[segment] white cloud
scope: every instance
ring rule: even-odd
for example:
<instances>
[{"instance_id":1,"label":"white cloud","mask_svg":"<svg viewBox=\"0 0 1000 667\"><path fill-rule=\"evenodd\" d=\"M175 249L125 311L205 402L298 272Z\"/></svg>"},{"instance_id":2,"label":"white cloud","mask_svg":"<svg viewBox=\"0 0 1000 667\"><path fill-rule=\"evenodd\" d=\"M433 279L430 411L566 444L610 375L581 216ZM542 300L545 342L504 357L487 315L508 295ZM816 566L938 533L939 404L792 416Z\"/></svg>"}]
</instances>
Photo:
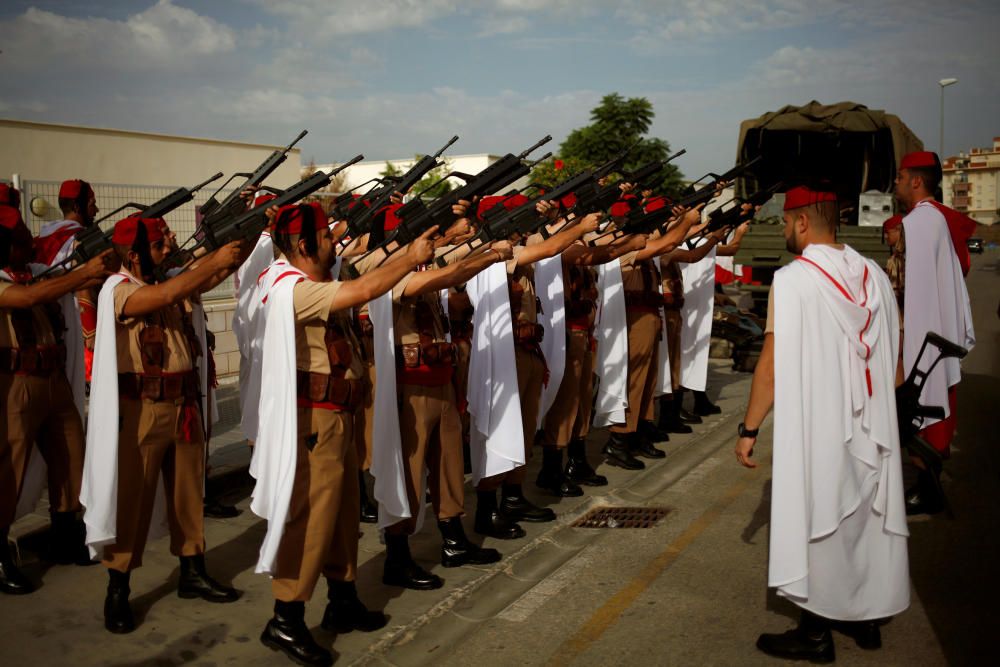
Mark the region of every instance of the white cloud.
<instances>
[{"instance_id":1,"label":"white cloud","mask_svg":"<svg viewBox=\"0 0 1000 667\"><path fill-rule=\"evenodd\" d=\"M232 51L236 48L236 32L230 27L166 0L159 0L156 4L123 20L69 17L31 7L12 20L0 22L0 38L5 56L13 66L26 70L57 66L63 71L96 68L117 71L185 64Z\"/></svg>"}]
</instances>

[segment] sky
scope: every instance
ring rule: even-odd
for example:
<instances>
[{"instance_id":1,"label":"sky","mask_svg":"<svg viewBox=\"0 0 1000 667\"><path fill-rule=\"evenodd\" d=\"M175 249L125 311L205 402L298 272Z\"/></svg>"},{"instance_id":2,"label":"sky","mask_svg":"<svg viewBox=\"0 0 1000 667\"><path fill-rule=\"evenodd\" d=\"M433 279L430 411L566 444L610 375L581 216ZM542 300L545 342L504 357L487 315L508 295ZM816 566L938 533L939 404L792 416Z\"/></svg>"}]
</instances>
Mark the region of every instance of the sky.
<instances>
[{"instance_id":1,"label":"sky","mask_svg":"<svg viewBox=\"0 0 1000 667\"><path fill-rule=\"evenodd\" d=\"M933 151L938 149L940 78L960 79L945 91L945 155L989 144L1000 132L1000 3L977 0L953 3L906 0L853 1L845 0L488 0L117 0L37 1L5 0L0 4L0 117L276 144L288 142L304 127L310 132L301 144L303 164L337 162L363 152L367 159L403 158L435 150L455 133L461 137L451 154L518 152L546 134L554 135L553 150L568 132L589 122L589 112L608 92L651 100L656 114L650 134L688 151L677 163L689 178L733 165L740 121L792 104L850 100L897 114Z\"/></svg>"}]
</instances>

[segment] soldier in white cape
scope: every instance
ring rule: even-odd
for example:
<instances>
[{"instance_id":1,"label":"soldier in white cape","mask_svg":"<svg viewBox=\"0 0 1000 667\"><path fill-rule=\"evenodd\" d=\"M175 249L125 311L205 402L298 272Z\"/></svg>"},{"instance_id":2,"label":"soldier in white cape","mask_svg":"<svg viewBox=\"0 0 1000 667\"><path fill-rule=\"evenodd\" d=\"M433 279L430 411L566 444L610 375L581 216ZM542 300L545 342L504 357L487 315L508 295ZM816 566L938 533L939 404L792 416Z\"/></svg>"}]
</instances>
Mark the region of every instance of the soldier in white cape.
<instances>
[{"instance_id":1,"label":"soldier in white cape","mask_svg":"<svg viewBox=\"0 0 1000 667\"><path fill-rule=\"evenodd\" d=\"M784 217L788 250L802 255L774 275L764 347L754 377L745 420L740 425L736 456L748 468L759 428L773 402L775 410L769 576L768 584L803 609L799 627L782 634L762 634L756 643L760 651L781 657L826 662L834 660L833 621L863 648L877 648L882 644L877 620L897 614L909 606L906 520L894 388L901 376L899 360L899 317L891 286L881 267L835 239L838 210L835 195L799 187L787 192Z\"/></svg>"}]
</instances>

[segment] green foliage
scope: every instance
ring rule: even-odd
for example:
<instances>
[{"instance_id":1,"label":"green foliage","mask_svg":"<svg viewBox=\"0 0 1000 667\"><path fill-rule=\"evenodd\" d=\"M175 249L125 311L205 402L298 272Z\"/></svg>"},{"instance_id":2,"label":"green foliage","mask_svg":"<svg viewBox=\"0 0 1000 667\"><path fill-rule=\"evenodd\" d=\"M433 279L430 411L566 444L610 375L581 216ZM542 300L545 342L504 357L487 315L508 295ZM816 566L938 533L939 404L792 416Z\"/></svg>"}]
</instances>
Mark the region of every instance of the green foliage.
<instances>
[{"instance_id":1,"label":"green foliage","mask_svg":"<svg viewBox=\"0 0 1000 667\"><path fill-rule=\"evenodd\" d=\"M634 146L624 164L622 171L629 172L653 160L663 160L670 155L670 146L664 139L643 136L649 131L655 114L652 104L645 98L624 98L616 92L604 97L599 105L591 111L591 124L572 131L561 145L559 156L537 166L533 173L533 180L550 186L583 169L597 167L615 157L630 146ZM682 173L673 165L667 165L653 187L657 192L675 196L680 194ZM563 170L554 170L555 160L561 160L564 164Z\"/></svg>"},{"instance_id":2,"label":"green foliage","mask_svg":"<svg viewBox=\"0 0 1000 667\"><path fill-rule=\"evenodd\" d=\"M423 199L433 199L443 196L453 189L452 183L446 180L438 183L451 169L450 163L446 159L443 164L427 173L411 190L411 195L425 191L423 195ZM401 176L406 172L386 161L386 166L380 174L382 176ZM416 156L414 162L419 161L420 156Z\"/></svg>"}]
</instances>

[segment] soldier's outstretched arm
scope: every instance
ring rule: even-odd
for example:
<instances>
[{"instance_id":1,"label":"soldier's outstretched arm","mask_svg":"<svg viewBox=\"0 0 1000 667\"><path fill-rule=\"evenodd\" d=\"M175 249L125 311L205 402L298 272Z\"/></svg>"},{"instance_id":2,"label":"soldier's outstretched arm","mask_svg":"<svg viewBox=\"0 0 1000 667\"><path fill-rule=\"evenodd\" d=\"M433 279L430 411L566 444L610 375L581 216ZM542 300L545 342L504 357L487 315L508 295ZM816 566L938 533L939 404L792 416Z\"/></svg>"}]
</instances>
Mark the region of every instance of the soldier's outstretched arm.
<instances>
[{"instance_id":1,"label":"soldier's outstretched arm","mask_svg":"<svg viewBox=\"0 0 1000 667\"><path fill-rule=\"evenodd\" d=\"M586 216L578 223L550 237L540 243L528 245L517 255L517 265L527 265L560 254L585 235L594 231L598 228L602 214L594 213Z\"/></svg>"},{"instance_id":2,"label":"soldier's outstretched arm","mask_svg":"<svg viewBox=\"0 0 1000 667\"><path fill-rule=\"evenodd\" d=\"M411 243L404 252L395 254L403 256L399 259L395 259L365 273L356 279L344 282L334 295L330 309L332 311L346 309L366 303L380 296L394 287L401 279L420 265L430 260L433 255L433 243L430 238L437 232L432 227Z\"/></svg>"},{"instance_id":3,"label":"soldier's outstretched arm","mask_svg":"<svg viewBox=\"0 0 1000 667\"><path fill-rule=\"evenodd\" d=\"M512 257L512 250L510 244L504 240L492 244L486 251L468 257L460 261L442 268L419 272L410 279L404 290L403 295L407 297L417 296L429 292L449 288L466 282L478 273L494 263L500 261L506 261Z\"/></svg>"},{"instance_id":4,"label":"soldier's outstretched arm","mask_svg":"<svg viewBox=\"0 0 1000 667\"><path fill-rule=\"evenodd\" d=\"M95 286L108 277L117 263L117 259L109 249L93 258L84 264L69 272L56 277L45 279L30 285L12 284L0 294L0 307L16 309L30 308L36 305L54 302L66 294L87 287Z\"/></svg>"}]
</instances>

